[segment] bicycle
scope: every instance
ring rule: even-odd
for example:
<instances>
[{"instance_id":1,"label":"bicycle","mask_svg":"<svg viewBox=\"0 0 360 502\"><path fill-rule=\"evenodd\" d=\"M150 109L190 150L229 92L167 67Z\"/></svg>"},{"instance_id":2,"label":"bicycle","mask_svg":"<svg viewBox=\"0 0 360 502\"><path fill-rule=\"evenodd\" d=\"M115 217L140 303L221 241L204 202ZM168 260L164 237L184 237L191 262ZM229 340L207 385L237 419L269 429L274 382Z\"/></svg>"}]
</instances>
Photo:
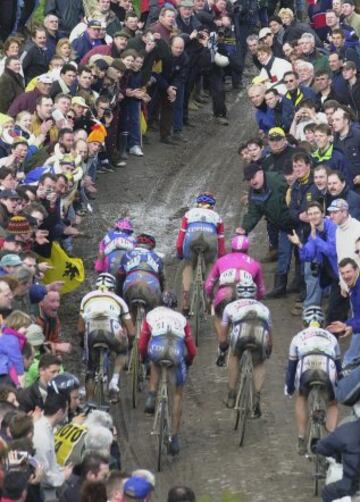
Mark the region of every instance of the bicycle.
<instances>
[{"instance_id":1,"label":"bicycle","mask_svg":"<svg viewBox=\"0 0 360 502\"><path fill-rule=\"evenodd\" d=\"M96 404L100 407L107 404L108 386L110 379L110 351L108 345L104 342L98 342L93 345L93 348L96 368L95 372L94 381L94 400Z\"/></svg>"},{"instance_id":2,"label":"bicycle","mask_svg":"<svg viewBox=\"0 0 360 502\"><path fill-rule=\"evenodd\" d=\"M320 482L326 478L326 459L322 456L316 453L312 453L313 445L326 435L326 415L328 395L327 384L323 379L318 379L310 383L310 391L308 397L309 420L308 425L308 437L307 442L308 454L308 458L314 460L314 495L318 496Z\"/></svg>"},{"instance_id":3,"label":"bicycle","mask_svg":"<svg viewBox=\"0 0 360 502\"><path fill-rule=\"evenodd\" d=\"M194 324L195 340L196 346L199 346L200 328L201 321L205 316L206 308L206 304L204 292L205 272L205 264L203 252L203 248L199 247L192 250L197 254L197 258L195 272L195 278L193 282L191 299L190 302L190 309L189 314L192 318L194 315Z\"/></svg>"},{"instance_id":4,"label":"bicycle","mask_svg":"<svg viewBox=\"0 0 360 502\"><path fill-rule=\"evenodd\" d=\"M159 362L161 372L160 377L159 389L158 389L156 410L151 435L158 436L157 440L158 444L157 467L159 473L161 470L161 464L162 454L164 450L168 452L171 439L171 427L169 407L168 380L168 370L174 364L169 360L163 360Z\"/></svg>"},{"instance_id":5,"label":"bicycle","mask_svg":"<svg viewBox=\"0 0 360 502\"><path fill-rule=\"evenodd\" d=\"M236 398L234 410L236 411L236 416L234 430L239 430L240 439L239 446L243 446L245 431L246 421L253 408L254 398L253 369L252 354L252 350L258 346L249 343L246 346L239 363L239 386Z\"/></svg>"},{"instance_id":6,"label":"bicycle","mask_svg":"<svg viewBox=\"0 0 360 502\"><path fill-rule=\"evenodd\" d=\"M137 407L138 393L142 391L145 379L145 371L144 366L141 361L137 343L140 336L142 323L145 318L146 312L145 308L146 302L140 299L136 299L131 302L131 306L135 317L135 338L129 359L128 371L131 375L132 403L134 409Z\"/></svg>"}]
</instances>

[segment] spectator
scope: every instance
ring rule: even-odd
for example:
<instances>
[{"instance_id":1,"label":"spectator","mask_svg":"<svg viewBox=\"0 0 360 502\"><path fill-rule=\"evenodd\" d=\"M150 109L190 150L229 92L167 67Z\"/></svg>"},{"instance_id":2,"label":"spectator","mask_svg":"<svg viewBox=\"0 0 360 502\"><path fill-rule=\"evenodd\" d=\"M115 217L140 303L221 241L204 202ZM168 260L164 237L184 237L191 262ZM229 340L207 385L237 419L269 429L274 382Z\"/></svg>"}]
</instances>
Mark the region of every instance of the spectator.
<instances>
[{"instance_id":1,"label":"spectator","mask_svg":"<svg viewBox=\"0 0 360 502\"><path fill-rule=\"evenodd\" d=\"M346 0L342 2L342 13L347 24L351 26L355 31L358 37L360 37L360 15L355 12L355 6L353 0Z\"/></svg>"},{"instance_id":2,"label":"spectator","mask_svg":"<svg viewBox=\"0 0 360 502\"><path fill-rule=\"evenodd\" d=\"M145 479L141 477L132 476L125 482L124 487L124 502L145 502L149 501L149 497L152 491L152 485Z\"/></svg>"},{"instance_id":3,"label":"spectator","mask_svg":"<svg viewBox=\"0 0 360 502\"><path fill-rule=\"evenodd\" d=\"M336 99L336 96L332 89L332 85L330 73L328 70L318 70L315 74L315 87L318 92L317 95L317 101L322 105L328 100L332 100Z\"/></svg>"},{"instance_id":4,"label":"spectator","mask_svg":"<svg viewBox=\"0 0 360 502\"><path fill-rule=\"evenodd\" d=\"M341 102L345 102L347 98L347 83L342 74L343 60L341 56L336 52L329 54L328 58L329 64L330 69L332 73L332 81L331 85L334 96L337 101Z\"/></svg>"},{"instance_id":5,"label":"spectator","mask_svg":"<svg viewBox=\"0 0 360 502\"><path fill-rule=\"evenodd\" d=\"M57 43L56 48L56 56L61 57L65 64L71 63L74 59L74 57L72 49L71 44L68 38L60 38Z\"/></svg>"},{"instance_id":6,"label":"spectator","mask_svg":"<svg viewBox=\"0 0 360 502\"><path fill-rule=\"evenodd\" d=\"M0 61L0 75L2 75L5 69L5 63L7 58L11 56L14 57L19 57L20 54L21 44L19 39L15 37L8 37L3 45L3 57ZM23 77L23 75L22 68L21 69L21 73Z\"/></svg>"},{"instance_id":7,"label":"spectator","mask_svg":"<svg viewBox=\"0 0 360 502\"><path fill-rule=\"evenodd\" d=\"M56 47L58 42L62 35L59 31L59 18L53 14L49 14L45 16L43 23L46 31L46 47L48 51L49 57L51 58L55 55L56 51Z\"/></svg>"},{"instance_id":8,"label":"spectator","mask_svg":"<svg viewBox=\"0 0 360 502\"><path fill-rule=\"evenodd\" d=\"M28 489L28 483L29 477L27 473L20 470L9 470L4 474L2 495L1 502L25 502L27 497Z\"/></svg>"},{"instance_id":9,"label":"spectator","mask_svg":"<svg viewBox=\"0 0 360 502\"><path fill-rule=\"evenodd\" d=\"M64 32L68 35L72 29L80 20L84 15L83 3L82 0L46 0L45 7L45 15L53 14L57 16L59 20L59 29Z\"/></svg>"},{"instance_id":10,"label":"spectator","mask_svg":"<svg viewBox=\"0 0 360 502\"><path fill-rule=\"evenodd\" d=\"M284 54L282 49L282 45L275 37L270 27L265 27L260 30L259 35L259 40L260 44L264 44L271 48L272 51L275 57L284 58Z\"/></svg>"},{"instance_id":11,"label":"spectator","mask_svg":"<svg viewBox=\"0 0 360 502\"><path fill-rule=\"evenodd\" d=\"M303 100L297 112L295 113L293 121L290 128L290 134L296 139L301 141L305 141L304 127L310 123L321 124L321 123L326 124L327 122L326 115L321 112L316 112L316 107L315 103L310 100Z\"/></svg>"},{"instance_id":12,"label":"spectator","mask_svg":"<svg viewBox=\"0 0 360 502\"><path fill-rule=\"evenodd\" d=\"M315 46L315 37L310 33L304 33L301 37L299 41L302 53L302 58L312 64L315 72L320 70L323 71L329 71L327 56L326 52Z\"/></svg>"},{"instance_id":13,"label":"spectator","mask_svg":"<svg viewBox=\"0 0 360 502\"><path fill-rule=\"evenodd\" d=\"M299 60L296 60L293 66L294 66L294 70L298 73L300 83L305 87L313 87L314 83L314 74L315 72L314 67L312 63L301 59L297 59Z\"/></svg>"},{"instance_id":14,"label":"spectator","mask_svg":"<svg viewBox=\"0 0 360 502\"><path fill-rule=\"evenodd\" d=\"M352 61L345 61L342 68L342 73L347 85L347 91L345 100L342 104L349 105L356 119L359 120L360 118L360 81L357 76L357 69L355 63Z\"/></svg>"},{"instance_id":15,"label":"spectator","mask_svg":"<svg viewBox=\"0 0 360 502\"><path fill-rule=\"evenodd\" d=\"M360 195L354 191L350 189L347 183L345 178L341 172L335 171L330 171L328 174L328 182L327 180L328 187L327 194L325 200L326 200L327 208L335 199L344 199L348 203L350 215L355 219L360 220Z\"/></svg>"},{"instance_id":16,"label":"spectator","mask_svg":"<svg viewBox=\"0 0 360 502\"><path fill-rule=\"evenodd\" d=\"M40 358L38 362L38 378L29 386L20 391L18 397L21 409L28 413L35 410L36 408L43 409L44 407L44 403L46 399L48 391L48 384L52 378L59 374L61 366L61 360L56 356L50 353L45 353Z\"/></svg>"},{"instance_id":17,"label":"spectator","mask_svg":"<svg viewBox=\"0 0 360 502\"><path fill-rule=\"evenodd\" d=\"M98 481L85 481L81 489L79 502L107 502L106 490L104 482Z\"/></svg>"},{"instance_id":18,"label":"spectator","mask_svg":"<svg viewBox=\"0 0 360 502\"><path fill-rule=\"evenodd\" d=\"M264 171L274 171L278 173L284 172L283 171L287 161L291 159L294 152L294 148L289 145L287 141L285 133L283 129L277 127L269 130L268 138L269 146L270 151L265 157L263 161Z\"/></svg>"},{"instance_id":19,"label":"spectator","mask_svg":"<svg viewBox=\"0 0 360 502\"><path fill-rule=\"evenodd\" d=\"M49 291L39 304L40 308L40 312L36 322L40 325L43 331L46 342L50 343L53 351L68 353L71 349L71 344L67 342L61 342L60 334L61 332L61 324L58 312L60 305L60 294L56 291Z\"/></svg>"},{"instance_id":20,"label":"spectator","mask_svg":"<svg viewBox=\"0 0 360 502\"><path fill-rule=\"evenodd\" d=\"M334 111L332 119L334 133L334 145L342 151L349 162L349 166L352 172L354 186L356 191L360 191L360 131L352 125L349 111L345 109L339 108Z\"/></svg>"},{"instance_id":21,"label":"spectator","mask_svg":"<svg viewBox=\"0 0 360 502\"><path fill-rule=\"evenodd\" d=\"M21 198L19 194L14 190L2 190L0 193L0 225L3 229L6 228L10 220L13 215L17 214L17 210L18 202Z\"/></svg>"},{"instance_id":22,"label":"spectator","mask_svg":"<svg viewBox=\"0 0 360 502\"><path fill-rule=\"evenodd\" d=\"M1 324L3 321L4 317L5 317L10 313L12 309L13 293L11 289L7 280L4 280L4 278L0 278L0 314Z\"/></svg>"},{"instance_id":23,"label":"spectator","mask_svg":"<svg viewBox=\"0 0 360 502\"><path fill-rule=\"evenodd\" d=\"M290 64L287 60L280 58L274 57L271 50L268 46L264 45L259 45L257 52L257 56L262 66L259 76L264 79L267 88L274 88L283 96L286 92L286 88L283 83L284 74L292 69Z\"/></svg>"},{"instance_id":24,"label":"spectator","mask_svg":"<svg viewBox=\"0 0 360 502\"><path fill-rule=\"evenodd\" d=\"M51 56L46 47L46 32L44 28L36 27L32 33L32 40L22 54L21 59L23 69L26 83L30 82L35 77L47 72Z\"/></svg>"},{"instance_id":25,"label":"spectator","mask_svg":"<svg viewBox=\"0 0 360 502\"><path fill-rule=\"evenodd\" d=\"M360 58L355 48L346 46L345 34L341 29L337 29L332 31L331 36L332 45L333 45L336 52L343 61L351 61L356 65L356 69L360 71Z\"/></svg>"},{"instance_id":26,"label":"spectator","mask_svg":"<svg viewBox=\"0 0 360 502\"><path fill-rule=\"evenodd\" d=\"M6 57L5 65L5 69L3 73L0 78L0 113L7 113L8 109L15 98L24 92L24 85L23 78L21 74L21 64L19 58L14 56Z\"/></svg>"},{"instance_id":27,"label":"spectator","mask_svg":"<svg viewBox=\"0 0 360 502\"><path fill-rule=\"evenodd\" d=\"M108 502L118 502L123 496L124 483L125 483L127 476L120 471L112 470L108 476L106 480L106 490ZM64 500L59 502L68 502Z\"/></svg>"},{"instance_id":28,"label":"spectator","mask_svg":"<svg viewBox=\"0 0 360 502\"><path fill-rule=\"evenodd\" d=\"M102 44L102 40L100 38L101 22L97 20L89 20L87 24L87 28L85 32L77 38L72 41L72 47L75 52L75 61L78 62L84 57L86 53L94 47Z\"/></svg>"},{"instance_id":29,"label":"spectator","mask_svg":"<svg viewBox=\"0 0 360 502\"><path fill-rule=\"evenodd\" d=\"M290 101L282 98L276 89L268 89L265 93L265 102L267 106L267 112L269 124L268 130L274 127L280 127L287 133L292 122L295 110Z\"/></svg>"},{"instance_id":30,"label":"spectator","mask_svg":"<svg viewBox=\"0 0 360 502\"><path fill-rule=\"evenodd\" d=\"M76 86L77 70L73 64L65 64L62 68L60 72L60 77L58 80L54 81L51 87L50 91L49 96L54 99L59 93L65 94L69 94L73 97L76 93Z\"/></svg>"},{"instance_id":31,"label":"spectator","mask_svg":"<svg viewBox=\"0 0 360 502\"><path fill-rule=\"evenodd\" d=\"M308 99L316 103L318 100L315 92L310 87L304 86L300 84L299 77L297 73L293 71L289 71L284 74L283 80L287 91L283 99L291 101L296 110L298 110L303 100Z\"/></svg>"},{"instance_id":32,"label":"spectator","mask_svg":"<svg viewBox=\"0 0 360 502\"><path fill-rule=\"evenodd\" d=\"M46 499L56 498L56 492L63 484L65 480L69 478L72 472L72 466L61 468L57 462L55 453L54 428L66 418L67 412L67 403L65 398L61 395L55 393L47 396L44 405L44 415L34 423L34 432L33 443L36 451L35 458L44 466L44 476L42 484Z\"/></svg>"},{"instance_id":33,"label":"spectator","mask_svg":"<svg viewBox=\"0 0 360 502\"><path fill-rule=\"evenodd\" d=\"M244 179L249 182L250 188L247 213L244 217L241 226L237 229L237 233L246 234L253 230L263 216L275 227L279 235L278 254L278 260L274 288L271 292L267 294L267 298L275 298L285 296L286 292L287 277L291 259L291 246L287 237L292 227L290 215L285 200L287 186L284 178L276 172L272 172L264 171L262 166L258 163L251 163L244 170Z\"/></svg>"},{"instance_id":34,"label":"spectator","mask_svg":"<svg viewBox=\"0 0 360 502\"><path fill-rule=\"evenodd\" d=\"M33 113L36 111L36 107L37 101L40 96L49 96L50 91L52 84L52 79L48 75L44 74L37 78L35 89L33 91L25 92L21 94L14 100L9 108L8 112L10 116L15 117L23 111L27 111Z\"/></svg>"}]
</instances>

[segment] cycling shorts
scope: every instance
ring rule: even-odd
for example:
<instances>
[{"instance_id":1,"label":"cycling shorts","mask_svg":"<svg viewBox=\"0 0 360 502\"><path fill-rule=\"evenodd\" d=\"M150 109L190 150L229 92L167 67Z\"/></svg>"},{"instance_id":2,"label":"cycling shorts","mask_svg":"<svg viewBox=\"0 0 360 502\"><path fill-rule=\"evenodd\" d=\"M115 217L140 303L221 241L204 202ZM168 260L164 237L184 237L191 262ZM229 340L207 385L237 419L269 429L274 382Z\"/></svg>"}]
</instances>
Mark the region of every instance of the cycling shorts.
<instances>
[{"instance_id":1,"label":"cycling shorts","mask_svg":"<svg viewBox=\"0 0 360 502\"><path fill-rule=\"evenodd\" d=\"M216 315L221 319L224 310L227 304L228 304L236 299L235 288L229 285L229 286L220 287L217 291L213 302L215 310Z\"/></svg>"},{"instance_id":2,"label":"cycling shorts","mask_svg":"<svg viewBox=\"0 0 360 502\"><path fill-rule=\"evenodd\" d=\"M213 225L201 223L200 222L198 228L195 223L186 232L183 247L183 258L196 264L197 254L197 250L200 248L203 252L205 263L210 264L216 260L218 252L218 237ZM208 225L210 229L206 230L206 225Z\"/></svg>"},{"instance_id":3,"label":"cycling shorts","mask_svg":"<svg viewBox=\"0 0 360 502\"><path fill-rule=\"evenodd\" d=\"M303 395L307 396L311 387L311 383L315 381L323 382L331 391L331 399L334 399L334 390L337 374L335 362L333 359L325 354L309 354L303 356L300 360L297 365L295 381L295 388Z\"/></svg>"},{"instance_id":4,"label":"cycling shorts","mask_svg":"<svg viewBox=\"0 0 360 502\"><path fill-rule=\"evenodd\" d=\"M159 305L161 294L160 285L158 277L151 273L144 271L135 271L128 274L123 285L123 296L127 303L131 305L134 300L141 300L145 302L148 308L153 308Z\"/></svg>"},{"instance_id":5,"label":"cycling shorts","mask_svg":"<svg viewBox=\"0 0 360 502\"><path fill-rule=\"evenodd\" d=\"M230 350L231 354L241 358L242 355L245 349L249 349L252 353L253 361L254 365L261 363L270 356L270 352L269 333L261 320L249 320L245 322L240 322L233 326L230 338Z\"/></svg>"},{"instance_id":6,"label":"cycling shorts","mask_svg":"<svg viewBox=\"0 0 360 502\"><path fill-rule=\"evenodd\" d=\"M107 256L105 258L106 270L109 274L110 273L116 277L117 276L122 258L126 251L127 250L116 250L111 253Z\"/></svg>"},{"instance_id":7,"label":"cycling shorts","mask_svg":"<svg viewBox=\"0 0 360 502\"><path fill-rule=\"evenodd\" d=\"M103 329L99 329L87 332L85 335L85 357L87 365L87 375L95 376L94 375L96 368L96 357L97 351L94 346L97 344L103 344L107 346L111 352L113 352L117 355L126 355L128 351L128 338L123 330L118 330L116 335L114 330L115 330L119 324L117 321L111 321L111 323L117 323L117 324L112 331Z\"/></svg>"},{"instance_id":8,"label":"cycling shorts","mask_svg":"<svg viewBox=\"0 0 360 502\"><path fill-rule=\"evenodd\" d=\"M151 337L148 348L148 356L151 362L158 363L162 360L168 360L172 361L175 370L176 386L183 386L185 383L187 375L187 367L185 361L186 352L184 342L182 339L174 337L164 336Z\"/></svg>"}]
</instances>

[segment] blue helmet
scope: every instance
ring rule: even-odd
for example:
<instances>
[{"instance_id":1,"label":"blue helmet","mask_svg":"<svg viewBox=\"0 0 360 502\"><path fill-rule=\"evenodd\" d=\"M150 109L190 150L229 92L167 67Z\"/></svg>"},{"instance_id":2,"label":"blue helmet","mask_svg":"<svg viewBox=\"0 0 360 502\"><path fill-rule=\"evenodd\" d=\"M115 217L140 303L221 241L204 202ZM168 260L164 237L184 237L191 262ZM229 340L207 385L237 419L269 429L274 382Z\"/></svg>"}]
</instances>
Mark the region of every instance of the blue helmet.
<instances>
[{"instance_id":1,"label":"blue helmet","mask_svg":"<svg viewBox=\"0 0 360 502\"><path fill-rule=\"evenodd\" d=\"M216 200L213 194L212 194L208 192L203 192L205 193L200 193L197 197L196 201L199 205L201 203L210 205L211 206L215 206L216 204Z\"/></svg>"}]
</instances>

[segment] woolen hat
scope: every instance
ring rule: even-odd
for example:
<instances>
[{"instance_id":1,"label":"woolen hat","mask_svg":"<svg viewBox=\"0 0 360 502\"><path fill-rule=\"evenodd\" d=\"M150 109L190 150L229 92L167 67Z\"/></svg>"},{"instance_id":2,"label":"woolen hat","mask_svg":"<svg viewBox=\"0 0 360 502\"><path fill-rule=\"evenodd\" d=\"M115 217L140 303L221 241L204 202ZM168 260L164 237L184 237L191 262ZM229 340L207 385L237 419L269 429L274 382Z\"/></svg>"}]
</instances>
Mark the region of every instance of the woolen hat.
<instances>
[{"instance_id":1,"label":"woolen hat","mask_svg":"<svg viewBox=\"0 0 360 502\"><path fill-rule=\"evenodd\" d=\"M42 329L39 325L35 324L31 324L26 330L26 331L25 335L28 342L33 346L39 346L43 344L45 340L44 334Z\"/></svg>"},{"instance_id":2,"label":"woolen hat","mask_svg":"<svg viewBox=\"0 0 360 502\"><path fill-rule=\"evenodd\" d=\"M29 222L27 218L23 216L14 216L10 218L6 231L10 234L16 234L18 235L27 234L31 232L31 228Z\"/></svg>"}]
</instances>

